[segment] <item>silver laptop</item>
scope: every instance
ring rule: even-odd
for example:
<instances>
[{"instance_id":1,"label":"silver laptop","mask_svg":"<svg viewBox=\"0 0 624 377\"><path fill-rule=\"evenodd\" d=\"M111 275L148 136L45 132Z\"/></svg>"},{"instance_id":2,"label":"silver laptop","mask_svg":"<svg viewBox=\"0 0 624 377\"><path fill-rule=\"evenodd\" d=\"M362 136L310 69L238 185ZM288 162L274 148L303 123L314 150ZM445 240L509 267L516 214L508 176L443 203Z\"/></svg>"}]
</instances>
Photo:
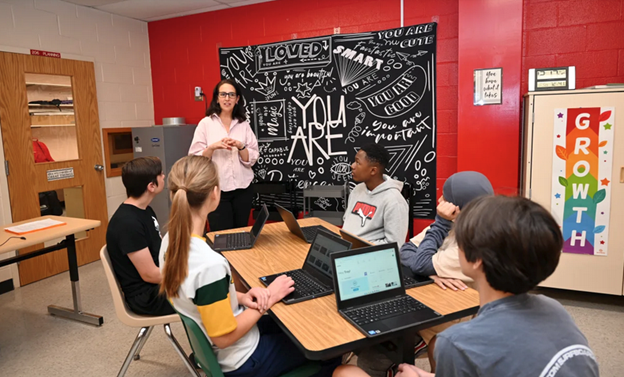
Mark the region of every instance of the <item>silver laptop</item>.
<instances>
[{"instance_id":1,"label":"silver laptop","mask_svg":"<svg viewBox=\"0 0 624 377\"><path fill-rule=\"evenodd\" d=\"M281 217L291 232L304 240L310 244L314 239L318 230L323 230L327 232L331 233L331 231L323 226L319 225L314 226L300 227L297 220L294 215L290 211L276 203L274 204L278 211Z\"/></svg>"}]
</instances>

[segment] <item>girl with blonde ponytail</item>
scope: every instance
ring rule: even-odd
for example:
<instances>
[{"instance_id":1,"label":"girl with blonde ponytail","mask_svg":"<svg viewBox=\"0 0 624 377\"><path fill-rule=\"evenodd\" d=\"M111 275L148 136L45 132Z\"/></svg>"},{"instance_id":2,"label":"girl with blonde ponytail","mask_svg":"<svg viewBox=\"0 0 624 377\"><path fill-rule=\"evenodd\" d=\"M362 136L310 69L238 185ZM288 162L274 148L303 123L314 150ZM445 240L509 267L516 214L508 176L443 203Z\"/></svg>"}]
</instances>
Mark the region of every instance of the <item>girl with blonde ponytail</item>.
<instances>
[{"instance_id":1,"label":"girl with blonde ponytail","mask_svg":"<svg viewBox=\"0 0 624 377\"><path fill-rule=\"evenodd\" d=\"M216 166L209 158L202 156L186 156L174 164L168 178L168 185L172 202L168 231L163 239L160 254L160 264L163 277L161 292L166 294L177 312L194 320L205 333L211 344L225 376L278 376L304 363L305 358L271 319L263 313L294 290L292 278L280 276L267 288L253 288L246 293L236 292L229 263L223 256L212 250L201 235L206 227L207 215L218 207L220 198L219 180ZM324 374L332 375L328 369Z\"/></svg>"}]
</instances>

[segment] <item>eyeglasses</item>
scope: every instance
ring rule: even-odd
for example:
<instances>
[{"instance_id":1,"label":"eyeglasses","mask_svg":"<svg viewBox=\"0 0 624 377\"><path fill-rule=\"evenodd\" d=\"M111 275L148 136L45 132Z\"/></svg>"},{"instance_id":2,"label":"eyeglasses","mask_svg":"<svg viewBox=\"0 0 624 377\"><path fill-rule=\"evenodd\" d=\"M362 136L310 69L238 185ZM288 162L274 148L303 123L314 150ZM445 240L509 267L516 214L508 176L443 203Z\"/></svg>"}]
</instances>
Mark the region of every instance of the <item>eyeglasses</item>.
<instances>
[{"instance_id":1,"label":"eyeglasses","mask_svg":"<svg viewBox=\"0 0 624 377\"><path fill-rule=\"evenodd\" d=\"M234 92L219 92L219 97L222 98L231 97L229 98L234 98L236 97L236 93Z\"/></svg>"}]
</instances>

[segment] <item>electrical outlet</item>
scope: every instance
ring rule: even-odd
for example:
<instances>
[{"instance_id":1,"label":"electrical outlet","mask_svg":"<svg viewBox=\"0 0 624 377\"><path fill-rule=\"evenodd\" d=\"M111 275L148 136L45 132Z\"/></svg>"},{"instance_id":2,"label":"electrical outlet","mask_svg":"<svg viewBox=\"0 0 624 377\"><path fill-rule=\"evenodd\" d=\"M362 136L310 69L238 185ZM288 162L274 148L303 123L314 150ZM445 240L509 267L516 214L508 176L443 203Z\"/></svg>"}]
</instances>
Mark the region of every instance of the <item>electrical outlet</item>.
<instances>
[{"instance_id":1,"label":"electrical outlet","mask_svg":"<svg viewBox=\"0 0 624 377\"><path fill-rule=\"evenodd\" d=\"M201 87L197 86L198 87L195 87L194 93L195 101L201 101L203 100L202 96L202 92Z\"/></svg>"}]
</instances>

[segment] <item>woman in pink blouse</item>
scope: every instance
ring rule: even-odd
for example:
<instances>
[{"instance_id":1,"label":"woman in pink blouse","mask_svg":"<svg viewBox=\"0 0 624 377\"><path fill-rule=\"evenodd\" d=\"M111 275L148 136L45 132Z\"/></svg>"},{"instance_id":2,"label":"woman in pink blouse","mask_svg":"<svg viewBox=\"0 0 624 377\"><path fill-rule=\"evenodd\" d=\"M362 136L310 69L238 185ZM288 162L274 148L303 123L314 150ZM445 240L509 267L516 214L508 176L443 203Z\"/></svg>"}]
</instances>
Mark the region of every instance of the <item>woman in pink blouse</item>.
<instances>
[{"instance_id":1,"label":"woman in pink blouse","mask_svg":"<svg viewBox=\"0 0 624 377\"><path fill-rule=\"evenodd\" d=\"M201 155L211 158L216 164L218 168L221 193L221 199L218 208L209 215L208 219L211 231L216 231L247 226L253 197L253 191L250 185L254 177L252 168L259 156L257 140L247 120L239 86L233 80L225 79L218 83L214 89L211 104L206 113L206 117L202 119L197 127L188 154Z\"/></svg>"}]
</instances>

